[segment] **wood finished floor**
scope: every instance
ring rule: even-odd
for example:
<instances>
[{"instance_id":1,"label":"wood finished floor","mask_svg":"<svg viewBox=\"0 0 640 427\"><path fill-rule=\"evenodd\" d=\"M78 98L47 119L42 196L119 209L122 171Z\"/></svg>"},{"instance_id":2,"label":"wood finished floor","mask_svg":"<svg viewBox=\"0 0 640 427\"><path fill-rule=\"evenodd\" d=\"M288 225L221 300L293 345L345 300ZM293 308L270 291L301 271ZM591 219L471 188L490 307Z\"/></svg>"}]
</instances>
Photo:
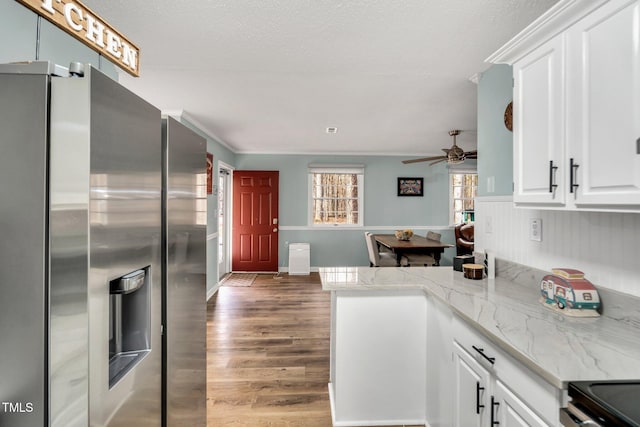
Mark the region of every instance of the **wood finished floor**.
<instances>
[{"instance_id":1,"label":"wood finished floor","mask_svg":"<svg viewBox=\"0 0 640 427\"><path fill-rule=\"evenodd\" d=\"M278 280L269 275L259 275L251 287L221 287L208 303L207 318L207 427L236 426L328 427L332 425L328 392L329 368L330 293L322 291L318 275L313 273L309 276L283 276Z\"/></svg>"}]
</instances>

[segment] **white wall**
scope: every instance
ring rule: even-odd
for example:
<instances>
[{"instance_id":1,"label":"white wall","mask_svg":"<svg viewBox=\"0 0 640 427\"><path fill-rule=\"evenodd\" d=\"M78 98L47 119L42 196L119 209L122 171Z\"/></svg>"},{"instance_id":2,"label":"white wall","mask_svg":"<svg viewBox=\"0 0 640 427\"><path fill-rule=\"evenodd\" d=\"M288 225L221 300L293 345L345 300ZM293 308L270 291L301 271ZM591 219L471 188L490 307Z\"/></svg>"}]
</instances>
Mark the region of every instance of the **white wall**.
<instances>
[{"instance_id":1,"label":"white wall","mask_svg":"<svg viewBox=\"0 0 640 427\"><path fill-rule=\"evenodd\" d=\"M497 257L548 271L556 267L566 267L580 269L594 285L640 296L640 279L637 266L640 262L638 255L640 244L640 214L620 213L550 211L515 208L509 196L492 198L484 197L476 198L476 213L475 246L476 251L493 250ZM529 218L542 218L542 243L529 240ZM492 231L487 230L490 221Z\"/></svg>"}]
</instances>

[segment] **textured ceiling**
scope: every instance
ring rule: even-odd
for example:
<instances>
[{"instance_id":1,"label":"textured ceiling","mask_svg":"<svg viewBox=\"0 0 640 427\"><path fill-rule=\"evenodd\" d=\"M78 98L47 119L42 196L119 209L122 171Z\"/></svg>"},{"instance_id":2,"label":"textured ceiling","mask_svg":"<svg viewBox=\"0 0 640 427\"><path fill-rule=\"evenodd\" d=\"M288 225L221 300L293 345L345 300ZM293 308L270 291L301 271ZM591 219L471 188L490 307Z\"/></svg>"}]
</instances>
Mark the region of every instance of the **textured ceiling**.
<instances>
[{"instance_id":1,"label":"textured ceiling","mask_svg":"<svg viewBox=\"0 0 640 427\"><path fill-rule=\"evenodd\" d=\"M457 141L463 149L474 149L476 141L476 87L468 78L489 67L483 60L554 4L556 0L189 0L181 1L169 0L83 0L85 4L141 48L141 75L138 79L121 72L119 81L164 111L183 111L188 119L238 153L305 153L425 155L441 153L440 148L450 146L449 129L463 129ZM338 127L337 134L326 134L325 128Z\"/></svg>"}]
</instances>

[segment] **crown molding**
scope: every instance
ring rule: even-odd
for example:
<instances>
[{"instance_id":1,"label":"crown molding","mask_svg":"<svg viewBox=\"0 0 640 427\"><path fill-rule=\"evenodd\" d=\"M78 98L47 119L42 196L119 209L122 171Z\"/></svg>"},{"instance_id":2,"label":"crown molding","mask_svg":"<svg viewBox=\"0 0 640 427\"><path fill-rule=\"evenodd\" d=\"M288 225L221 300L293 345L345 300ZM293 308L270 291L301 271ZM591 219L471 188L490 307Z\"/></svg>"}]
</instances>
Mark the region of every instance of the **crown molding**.
<instances>
[{"instance_id":1,"label":"crown molding","mask_svg":"<svg viewBox=\"0 0 640 427\"><path fill-rule=\"evenodd\" d=\"M512 65L529 52L562 32L589 13L606 3L609 0L562 0L555 5L510 40L486 59L485 62L496 64L505 64Z\"/></svg>"},{"instance_id":2,"label":"crown molding","mask_svg":"<svg viewBox=\"0 0 640 427\"><path fill-rule=\"evenodd\" d=\"M197 128L201 132L209 139L218 143L226 148L235 154L238 153L236 149L232 147L210 130L203 124L187 112L184 110L179 109L177 110L162 110L161 113L162 116L170 116L180 121L184 120L188 122Z\"/></svg>"}]
</instances>

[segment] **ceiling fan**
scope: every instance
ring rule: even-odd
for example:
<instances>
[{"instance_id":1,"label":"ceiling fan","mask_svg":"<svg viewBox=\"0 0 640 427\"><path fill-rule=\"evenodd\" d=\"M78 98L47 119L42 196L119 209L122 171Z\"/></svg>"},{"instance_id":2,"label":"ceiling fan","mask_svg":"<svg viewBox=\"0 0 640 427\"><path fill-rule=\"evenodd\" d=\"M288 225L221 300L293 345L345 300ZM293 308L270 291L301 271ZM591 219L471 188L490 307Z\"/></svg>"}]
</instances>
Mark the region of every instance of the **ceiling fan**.
<instances>
[{"instance_id":1,"label":"ceiling fan","mask_svg":"<svg viewBox=\"0 0 640 427\"><path fill-rule=\"evenodd\" d=\"M453 139L453 145L448 149L442 149L446 155L429 157L407 160L403 160L402 163L407 164L420 162L433 161L428 165L433 165L445 161L450 164L462 163L466 159L477 159L477 150L465 151L456 145L456 137L462 131L456 130L452 130L448 132Z\"/></svg>"}]
</instances>

